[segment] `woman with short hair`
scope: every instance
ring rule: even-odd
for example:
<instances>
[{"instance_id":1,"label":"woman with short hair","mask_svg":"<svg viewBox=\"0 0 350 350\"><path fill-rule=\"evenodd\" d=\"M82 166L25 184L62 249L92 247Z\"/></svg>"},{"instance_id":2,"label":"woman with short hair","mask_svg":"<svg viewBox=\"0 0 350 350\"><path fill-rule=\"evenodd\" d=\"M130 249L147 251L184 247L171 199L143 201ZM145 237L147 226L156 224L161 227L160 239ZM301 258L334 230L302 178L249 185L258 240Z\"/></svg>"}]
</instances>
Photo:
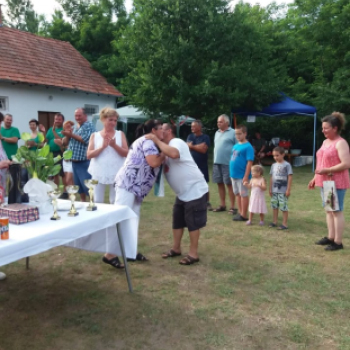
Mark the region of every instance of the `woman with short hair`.
<instances>
[{"instance_id":1,"label":"woman with short hair","mask_svg":"<svg viewBox=\"0 0 350 350\"><path fill-rule=\"evenodd\" d=\"M94 194L96 203L104 203L104 195L106 186L109 186L109 202L112 204L115 200L115 194L114 183L116 175L123 165L128 152L128 147L125 135L122 131L116 130L117 123L119 116L116 110L108 107L101 109L100 115L100 119L104 126L102 130L91 135L87 152L87 158L91 160L88 170L94 180L98 180L98 185L96 186Z\"/></svg>"}]
</instances>

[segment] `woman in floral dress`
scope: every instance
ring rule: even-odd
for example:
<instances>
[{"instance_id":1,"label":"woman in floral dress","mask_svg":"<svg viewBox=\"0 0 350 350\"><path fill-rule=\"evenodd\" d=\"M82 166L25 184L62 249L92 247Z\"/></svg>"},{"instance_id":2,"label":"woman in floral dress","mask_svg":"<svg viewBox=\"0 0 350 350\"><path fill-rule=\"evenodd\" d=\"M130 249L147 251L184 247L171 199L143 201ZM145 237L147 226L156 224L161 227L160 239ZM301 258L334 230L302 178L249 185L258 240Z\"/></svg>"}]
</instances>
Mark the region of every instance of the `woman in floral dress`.
<instances>
[{"instance_id":1,"label":"woman in floral dress","mask_svg":"<svg viewBox=\"0 0 350 350\"><path fill-rule=\"evenodd\" d=\"M139 126L136 132L137 139L131 146L127 157L123 166L117 174L115 179L116 187L116 193L115 204L129 206L135 213L139 220L141 205L143 200L151 190L156 180L161 165L165 157L159 151L154 142L145 138L145 134L154 133L159 139L163 139L162 122L152 119ZM106 263L118 268L124 268L124 265L120 263L119 258L112 254L106 253L102 260ZM146 261L146 257L140 253L138 253L135 260Z\"/></svg>"}]
</instances>

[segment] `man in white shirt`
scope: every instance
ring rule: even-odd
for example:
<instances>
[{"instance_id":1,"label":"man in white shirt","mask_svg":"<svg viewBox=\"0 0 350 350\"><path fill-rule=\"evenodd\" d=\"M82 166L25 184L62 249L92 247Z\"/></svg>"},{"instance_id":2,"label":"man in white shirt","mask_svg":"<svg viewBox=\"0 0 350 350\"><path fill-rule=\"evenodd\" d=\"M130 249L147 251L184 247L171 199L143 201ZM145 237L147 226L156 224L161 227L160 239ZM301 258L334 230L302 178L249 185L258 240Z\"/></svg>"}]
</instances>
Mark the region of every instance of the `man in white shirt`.
<instances>
[{"instance_id":1,"label":"man in white shirt","mask_svg":"<svg viewBox=\"0 0 350 350\"><path fill-rule=\"evenodd\" d=\"M185 227L189 228L190 244L189 254L180 261L180 265L191 265L199 261L198 252L198 244L200 233L200 229L206 226L207 216L207 200L208 186L202 173L192 158L188 145L181 139L175 138L176 130L173 125L166 123L162 125L163 131L163 143L153 134L145 136L153 141L166 156L165 167L165 176L170 186L176 194L176 198L173 210L173 247L167 252L162 255L163 259L181 255L181 241Z\"/></svg>"}]
</instances>

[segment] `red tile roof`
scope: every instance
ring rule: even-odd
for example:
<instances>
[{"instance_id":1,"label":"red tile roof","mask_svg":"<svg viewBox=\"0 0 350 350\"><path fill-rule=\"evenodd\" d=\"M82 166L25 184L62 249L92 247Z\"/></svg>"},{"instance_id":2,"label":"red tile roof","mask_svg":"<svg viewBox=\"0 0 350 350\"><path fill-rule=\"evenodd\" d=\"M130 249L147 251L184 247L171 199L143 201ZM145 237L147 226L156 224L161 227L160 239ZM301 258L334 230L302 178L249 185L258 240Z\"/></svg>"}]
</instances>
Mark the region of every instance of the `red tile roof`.
<instances>
[{"instance_id":1,"label":"red tile roof","mask_svg":"<svg viewBox=\"0 0 350 350\"><path fill-rule=\"evenodd\" d=\"M42 85L106 95L119 96L124 96L110 84L109 84L103 76L91 68L90 64L70 43L48 38L41 37L36 35L3 26L0 29L0 80L21 83L25 83Z\"/></svg>"}]
</instances>

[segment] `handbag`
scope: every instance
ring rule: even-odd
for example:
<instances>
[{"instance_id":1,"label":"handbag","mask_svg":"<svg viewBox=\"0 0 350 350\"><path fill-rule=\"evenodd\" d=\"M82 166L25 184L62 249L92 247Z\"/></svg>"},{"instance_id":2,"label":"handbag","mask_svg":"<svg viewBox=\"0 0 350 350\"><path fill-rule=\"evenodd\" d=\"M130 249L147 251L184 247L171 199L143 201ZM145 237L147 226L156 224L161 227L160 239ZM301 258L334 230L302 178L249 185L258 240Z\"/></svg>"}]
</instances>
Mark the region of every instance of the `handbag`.
<instances>
[{"instance_id":1,"label":"handbag","mask_svg":"<svg viewBox=\"0 0 350 350\"><path fill-rule=\"evenodd\" d=\"M339 211L339 203L335 182L330 180L328 181L323 181L323 189L324 203L325 203L324 207L325 211Z\"/></svg>"}]
</instances>

